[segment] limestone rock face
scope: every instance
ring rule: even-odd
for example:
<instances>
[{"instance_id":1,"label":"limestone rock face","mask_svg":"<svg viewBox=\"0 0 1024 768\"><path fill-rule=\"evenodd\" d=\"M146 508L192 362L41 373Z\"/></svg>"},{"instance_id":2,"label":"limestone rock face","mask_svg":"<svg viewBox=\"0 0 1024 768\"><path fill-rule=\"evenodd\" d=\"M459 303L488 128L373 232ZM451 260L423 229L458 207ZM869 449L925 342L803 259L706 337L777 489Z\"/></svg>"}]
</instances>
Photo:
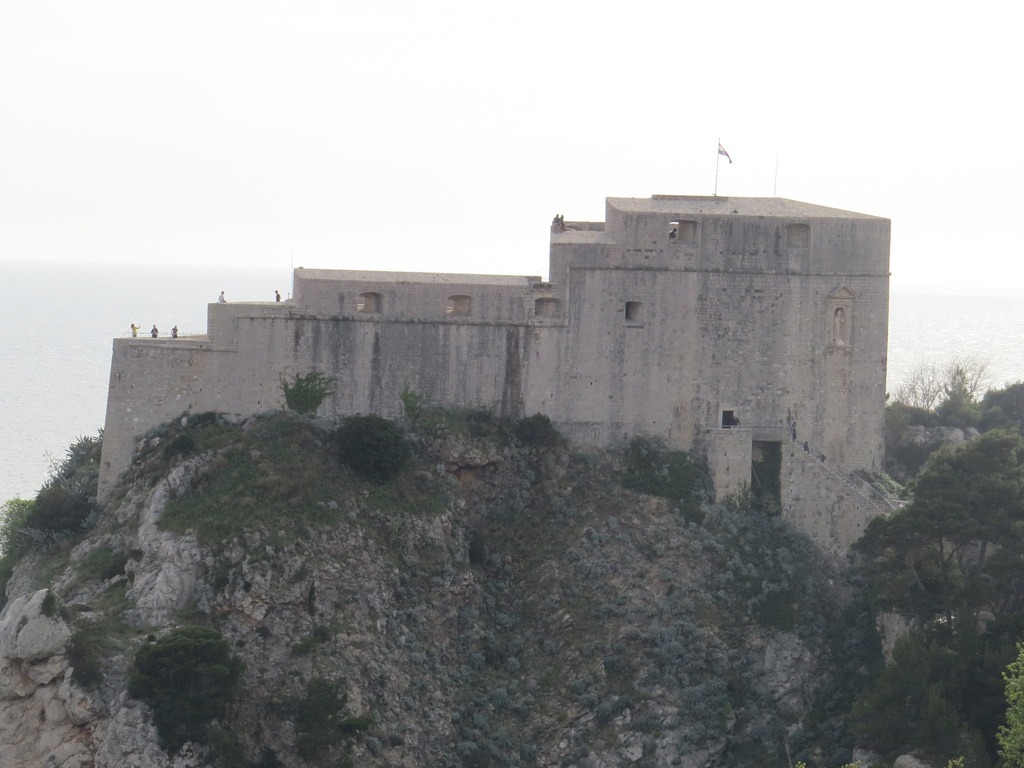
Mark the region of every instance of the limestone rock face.
<instances>
[{"instance_id":1,"label":"limestone rock face","mask_svg":"<svg viewBox=\"0 0 1024 768\"><path fill-rule=\"evenodd\" d=\"M897 757L893 764L894 768L932 768L932 765L911 754L905 754Z\"/></svg>"},{"instance_id":2,"label":"limestone rock face","mask_svg":"<svg viewBox=\"0 0 1024 768\"><path fill-rule=\"evenodd\" d=\"M71 684L66 647L71 637L70 628L56 612L55 599L48 589L41 589L11 600L0 615L0 764L11 767L49 764L63 768L76 768L90 764L86 734L80 727L95 717L87 697Z\"/></svg>"},{"instance_id":3,"label":"limestone rock face","mask_svg":"<svg viewBox=\"0 0 1024 768\"><path fill-rule=\"evenodd\" d=\"M250 765L271 755L285 766L354 764L371 768L482 764L511 753L524 765L608 768L629 765L717 768L731 743L749 733L799 727L829 666L809 640L746 619L726 629L723 596L702 593L715 575L708 536L662 499L638 495L610 481L617 469L601 457L574 458L562 447L539 452L449 435L420 442L419 466L399 483L386 489L351 481L322 491L310 505L312 521L294 525L291 508L218 538L161 527L171 501L182 498L221 461L215 451L172 463L155 449L159 473L145 474L110 505L98 527L64 558L48 553L51 575L42 583L40 560L28 557L10 583L9 602L0 617L0 767L9 768L204 768L214 762L206 746L188 745L172 756L161 750L150 707L127 694L134 656L140 645L186 623L215 625L247 668L222 723ZM346 717L371 716L370 731L304 759L297 716L312 680L326 680L343 696ZM91 683L70 662L81 638L105 642ZM99 574L89 564L116 557L123 567ZM248 454L262 463L273 445ZM258 420L245 426L250 436L265 429ZM227 497L222 505L253 503Z\"/></svg>"},{"instance_id":4,"label":"limestone rock face","mask_svg":"<svg viewBox=\"0 0 1024 768\"><path fill-rule=\"evenodd\" d=\"M43 604L49 591L43 589L11 601L0 616L0 701L28 696L39 686L48 684L63 673L67 665L62 654L72 633L63 620L42 614Z\"/></svg>"},{"instance_id":5,"label":"limestone rock face","mask_svg":"<svg viewBox=\"0 0 1024 768\"><path fill-rule=\"evenodd\" d=\"M149 493L139 506L138 517L137 548L144 553L141 561L133 570L133 583L125 596L133 606L126 617L133 626L161 626L166 624L194 598L199 584L196 570L202 558L198 545L194 537L179 537L159 530L158 524L160 515L170 496L183 492L195 469L196 462L189 462L177 467Z\"/></svg>"},{"instance_id":6,"label":"limestone rock face","mask_svg":"<svg viewBox=\"0 0 1024 768\"><path fill-rule=\"evenodd\" d=\"M818 672L817 663L809 648L793 633L779 632L769 638L764 652L765 686L772 699L779 704L783 711L796 715L806 711L811 704L816 687L814 681Z\"/></svg>"}]
</instances>

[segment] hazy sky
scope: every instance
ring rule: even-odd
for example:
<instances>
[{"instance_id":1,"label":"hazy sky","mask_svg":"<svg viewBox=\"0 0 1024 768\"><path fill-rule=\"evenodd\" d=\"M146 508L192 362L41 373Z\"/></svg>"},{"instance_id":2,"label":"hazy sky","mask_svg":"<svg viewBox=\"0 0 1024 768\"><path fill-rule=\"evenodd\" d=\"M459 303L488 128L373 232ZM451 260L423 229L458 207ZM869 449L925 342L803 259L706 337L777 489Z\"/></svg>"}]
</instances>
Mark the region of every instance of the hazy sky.
<instances>
[{"instance_id":1,"label":"hazy sky","mask_svg":"<svg viewBox=\"0 0 1024 768\"><path fill-rule=\"evenodd\" d=\"M0 259L360 268L546 275L549 223L557 212L572 220L604 220L604 197L713 193L718 137L735 160L719 167L719 195L780 196L892 218L893 289L1024 293L1024 255L1018 238L1024 154L1021 138L1022 6L1015 3L857 2L697 2L368 2L216 2L0 0Z\"/></svg>"}]
</instances>

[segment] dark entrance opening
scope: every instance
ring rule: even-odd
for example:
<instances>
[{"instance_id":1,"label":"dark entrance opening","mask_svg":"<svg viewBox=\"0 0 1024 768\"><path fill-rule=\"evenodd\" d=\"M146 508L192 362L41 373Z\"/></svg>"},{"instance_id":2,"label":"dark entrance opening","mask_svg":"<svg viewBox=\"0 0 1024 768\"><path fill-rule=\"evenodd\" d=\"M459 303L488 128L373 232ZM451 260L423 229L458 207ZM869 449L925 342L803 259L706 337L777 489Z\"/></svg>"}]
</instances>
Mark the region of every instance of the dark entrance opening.
<instances>
[{"instance_id":1,"label":"dark entrance opening","mask_svg":"<svg viewBox=\"0 0 1024 768\"><path fill-rule=\"evenodd\" d=\"M753 504L767 511L771 511L777 514L781 511L781 471L782 457L781 442L771 441L753 441L752 445L751 476L750 485Z\"/></svg>"},{"instance_id":2,"label":"dark entrance opening","mask_svg":"<svg viewBox=\"0 0 1024 768\"><path fill-rule=\"evenodd\" d=\"M722 410L722 417L721 426L725 428L733 426L735 422L735 415L733 410Z\"/></svg>"}]
</instances>

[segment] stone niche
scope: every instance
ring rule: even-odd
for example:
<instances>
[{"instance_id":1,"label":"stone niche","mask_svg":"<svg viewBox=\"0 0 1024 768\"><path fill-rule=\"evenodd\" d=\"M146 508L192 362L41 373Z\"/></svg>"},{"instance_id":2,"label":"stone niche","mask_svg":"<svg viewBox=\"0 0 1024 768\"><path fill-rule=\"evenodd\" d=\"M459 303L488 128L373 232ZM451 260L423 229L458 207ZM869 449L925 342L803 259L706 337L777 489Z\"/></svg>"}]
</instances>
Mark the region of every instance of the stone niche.
<instances>
[{"instance_id":1,"label":"stone niche","mask_svg":"<svg viewBox=\"0 0 1024 768\"><path fill-rule=\"evenodd\" d=\"M829 346L844 347L851 346L853 338L853 321L854 293L844 286L839 288L828 296L827 327L826 332Z\"/></svg>"}]
</instances>

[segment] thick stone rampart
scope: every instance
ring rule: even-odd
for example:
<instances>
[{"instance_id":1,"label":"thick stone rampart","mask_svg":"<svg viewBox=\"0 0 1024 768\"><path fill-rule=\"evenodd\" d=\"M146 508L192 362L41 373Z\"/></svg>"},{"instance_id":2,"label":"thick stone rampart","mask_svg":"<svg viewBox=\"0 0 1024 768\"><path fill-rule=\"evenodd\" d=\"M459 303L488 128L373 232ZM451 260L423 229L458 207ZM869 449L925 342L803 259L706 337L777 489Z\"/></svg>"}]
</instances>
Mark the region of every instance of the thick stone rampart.
<instances>
[{"instance_id":1,"label":"thick stone rampart","mask_svg":"<svg viewBox=\"0 0 1024 768\"><path fill-rule=\"evenodd\" d=\"M401 414L401 394L407 387L437 406L489 409L508 416L546 413L573 442L598 447L618 446L634 436L652 437L707 458L724 493L741 486L750 469L750 444L737 454L736 436L718 434L735 419L758 430L798 436L842 466L872 470L881 468L887 336L889 220L774 198L733 199L656 196L648 200L608 198L606 222L552 227L549 283L537 277L296 269L293 300L279 303L210 304L207 336L188 339L118 339L113 350L100 494L104 499L128 464L140 434L184 412L216 411L241 417L282 407L281 380L317 369L336 379L335 394L321 407L321 416L373 413L392 418ZM845 495L822 506L822 485L805 467L781 484L783 509L821 533L822 540L847 543L863 516ZM815 516L829 517L829 531Z\"/></svg>"}]
</instances>

